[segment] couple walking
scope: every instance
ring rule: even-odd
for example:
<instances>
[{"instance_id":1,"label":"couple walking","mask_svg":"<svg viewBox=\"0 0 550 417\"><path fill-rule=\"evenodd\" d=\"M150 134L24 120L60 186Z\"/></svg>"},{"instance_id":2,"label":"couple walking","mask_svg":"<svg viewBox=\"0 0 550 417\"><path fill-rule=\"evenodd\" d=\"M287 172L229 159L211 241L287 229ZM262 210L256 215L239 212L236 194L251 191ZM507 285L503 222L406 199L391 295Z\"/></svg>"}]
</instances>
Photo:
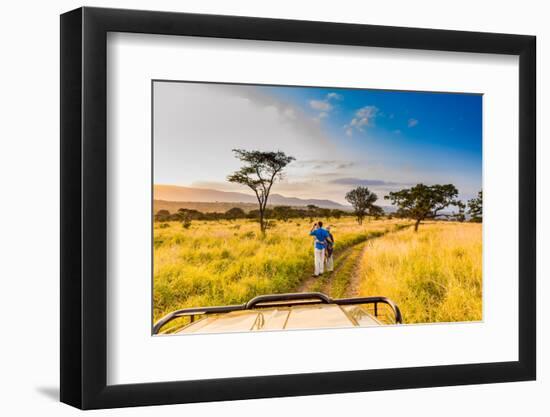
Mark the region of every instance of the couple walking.
<instances>
[{"instance_id":1,"label":"couple walking","mask_svg":"<svg viewBox=\"0 0 550 417\"><path fill-rule=\"evenodd\" d=\"M309 235L314 237L314 272L313 276L317 277L323 274L325 267L326 262L326 268L328 272L332 272L334 263L333 258L334 238L330 231L330 227L323 228L323 223L320 221L314 224Z\"/></svg>"}]
</instances>

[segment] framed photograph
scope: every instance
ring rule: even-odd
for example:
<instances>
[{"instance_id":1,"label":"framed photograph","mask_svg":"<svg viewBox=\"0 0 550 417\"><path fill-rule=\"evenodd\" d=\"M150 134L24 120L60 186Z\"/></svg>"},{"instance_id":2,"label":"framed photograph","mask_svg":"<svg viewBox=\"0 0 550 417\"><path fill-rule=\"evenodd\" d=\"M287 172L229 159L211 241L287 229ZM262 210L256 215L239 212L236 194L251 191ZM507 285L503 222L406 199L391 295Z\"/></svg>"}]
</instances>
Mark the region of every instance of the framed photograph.
<instances>
[{"instance_id":1,"label":"framed photograph","mask_svg":"<svg viewBox=\"0 0 550 417\"><path fill-rule=\"evenodd\" d=\"M531 36L241 17L93 8L81 8L61 15L61 402L87 409L533 380L536 374L535 37Z\"/></svg>"}]
</instances>

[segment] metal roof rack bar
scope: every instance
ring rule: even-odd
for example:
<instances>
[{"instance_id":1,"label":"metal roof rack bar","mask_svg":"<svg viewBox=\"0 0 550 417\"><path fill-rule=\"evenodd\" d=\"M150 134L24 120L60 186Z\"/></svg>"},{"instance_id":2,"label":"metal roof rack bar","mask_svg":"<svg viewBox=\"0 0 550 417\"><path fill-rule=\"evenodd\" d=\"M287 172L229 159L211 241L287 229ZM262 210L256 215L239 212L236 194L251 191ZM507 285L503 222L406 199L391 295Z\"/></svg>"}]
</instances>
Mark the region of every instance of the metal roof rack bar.
<instances>
[{"instance_id":1,"label":"metal roof rack bar","mask_svg":"<svg viewBox=\"0 0 550 417\"><path fill-rule=\"evenodd\" d=\"M168 314L155 323L152 330L152 334L158 334L161 328L171 321L181 317L189 317L193 322L196 315L220 314L257 308L284 307L313 304L359 305L360 304L373 304L374 308L374 316L378 318L378 304L386 304L392 309L394 316L395 324L402 324L402 316L398 306L391 300L385 297L364 297L333 299L325 294L318 292L307 292L303 293L292 293L261 295L253 298L246 303L236 305L203 307L189 308L177 310Z\"/></svg>"}]
</instances>

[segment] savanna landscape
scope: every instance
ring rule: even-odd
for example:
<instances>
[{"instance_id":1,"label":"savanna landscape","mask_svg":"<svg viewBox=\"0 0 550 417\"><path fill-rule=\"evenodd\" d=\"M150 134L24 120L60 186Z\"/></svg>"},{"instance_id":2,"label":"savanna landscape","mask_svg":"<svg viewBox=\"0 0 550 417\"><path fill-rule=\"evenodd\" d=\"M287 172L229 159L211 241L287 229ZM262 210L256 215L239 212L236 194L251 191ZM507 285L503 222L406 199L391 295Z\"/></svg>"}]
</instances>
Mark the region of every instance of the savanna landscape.
<instances>
[{"instance_id":1,"label":"savanna landscape","mask_svg":"<svg viewBox=\"0 0 550 417\"><path fill-rule=\"evenodd\" d=\"M483 199L481 176L481 98L474 95L314 88L240 85L203 85L199 83L160 82L155 84L154 141L153 262L153 322L179 309L242 305L260 295L299 293L323 293L333 300L385 296L399 306L403 324L478 321L483 319L482 235ZM217 108L216 119L205 118L211 108Z\"/></svg>"},{"instance_id":2,"label":"savanna landscape","mask_svg":"<svg viewBox=\"0 0 550 417\"><path fill-rule=\"evenodd\" d=\"M154 222L154 315L155 321L173 310L189 307L235 304L241 303L261 294L307 291L321 291L334 298L377 295L385 295L395 301L403 312L404 323L422 323L482 320L482 268L481 224L446 221L427 222L415 234L413 222L406 219L390 219L368 220L359 225L353 216L326 220L331 225L336 238L334 271L317 279L311 277L312 265L311 237L307 233L310 223L308 218L275 222L264 238L259 231L257 222L246 219L194 222L186 229L178 221Z\"/></svg>"}]
</instances>

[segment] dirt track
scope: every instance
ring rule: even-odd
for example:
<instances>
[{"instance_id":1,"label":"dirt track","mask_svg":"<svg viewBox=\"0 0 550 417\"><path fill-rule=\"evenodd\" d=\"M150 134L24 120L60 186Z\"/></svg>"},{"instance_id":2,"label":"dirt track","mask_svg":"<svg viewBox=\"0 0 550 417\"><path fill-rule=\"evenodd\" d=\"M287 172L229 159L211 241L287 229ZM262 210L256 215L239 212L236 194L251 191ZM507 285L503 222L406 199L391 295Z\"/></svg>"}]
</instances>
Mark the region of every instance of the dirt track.
<instances>
[{"instance_id":1,"label":"dirt track","mask_svg":"<svg viewBox=\"0 0 550 417\"><path fill-rule=\"evenodd\" d=\"M345 297L352 297L358 294L360 278L359 271L359 264L365 252L376 237L370 237L363 241L347 248L341 251L335 251L335 267L333 272L325 273L320 277L314 277L309 274L303 281L297 291L300 292L322 292L334 298Z\"/></svg>"}]
</instances>

